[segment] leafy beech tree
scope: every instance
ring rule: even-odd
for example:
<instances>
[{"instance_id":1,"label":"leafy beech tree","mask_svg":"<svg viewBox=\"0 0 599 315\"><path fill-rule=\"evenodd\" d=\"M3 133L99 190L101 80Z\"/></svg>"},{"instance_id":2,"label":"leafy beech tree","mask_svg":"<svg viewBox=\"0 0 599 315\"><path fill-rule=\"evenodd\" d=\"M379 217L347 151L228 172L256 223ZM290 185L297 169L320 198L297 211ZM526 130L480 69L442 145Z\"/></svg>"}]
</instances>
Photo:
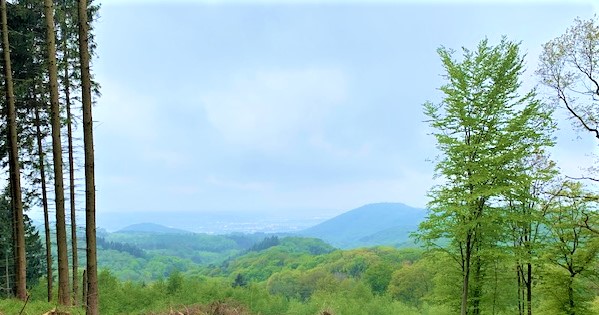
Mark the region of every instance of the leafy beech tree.
<instances>
[{"instance_id":1,"label":"leafy beech tree","mask_svg":"<svg viewBox=\"0 0 599 315\"><path fill-rule=\"evenodd\" d=\"M436 165L436 176L444 181L430 190L429 216L420 226L419 239L429 246L444 250L453 257L462 274L461 314L480 314L485 274L502 234L503 199L516 187L530 187L533 178L526 172L526 158L553 144L551 134L554 128L550 110L537 99L534 91L519 95L520 84L519 77L524 69L523 59L519 52L519 45L503 38L497 46L490 46L487 40L482 40L474 52L463 48L463 59L459 61L453 58L454 52L445 48L438 49L445 70L447 83L439 89L445 94L441 104L425 103L424 108L441 154Z\"/></svg>"},{"instance_id":2,"label":"leafy beech tree","mask_svg":"<svg viewBox=\"0 0 599 315\"><path fill-rule=\"evenodd\" d=\"M564 105L571 115L574 125L585 131L589 132L599 141L599 25L596 15L594 19L586 20L576 19L573 26L568 29L564 34L546 43L540 58L540 64L537 72L542 82L556 92L558 102Z\"/></svg>"},{"instance_id":3,"label":"leafy beech tree","mask_svg":"<svg viewBox=\"0 0 599 315\"><path fill-rule=\"evenodd\" d=\"M528 166L527 174L533 179L530 186L513 187L511 194L506 196L507 234L506 251L514 255L518 294L518 306L519 314L532 314L533 304L532 298L533 282L537 277L533 270L539 266L540 262L538 258L543 250L546 240L544 236L547 211L553 196L545 199L545 194L557 173L554 163L544 153L539 152L525 159Z\"/></svg>"},{"instance_id":4,"label":"leafy beech tree","mask_svg":"<svg viewBox=\"0 0 599 315\"><path fill-rule=\"evenodd\" d=\"M572 315L579 314L591 314L590 303L595 296L591 294L592 288L581 281L582 277L594 275L599 251L599 238L585 226L590 221L596 223L599 218L597 199L586 191L580 182L564 182L561 187L552 192L553 198L547 213L547 227L551 241L544 255L550 266L545 279L552 294L548 294L550 307L546 312Z\"/></svg>"}]
</instances>

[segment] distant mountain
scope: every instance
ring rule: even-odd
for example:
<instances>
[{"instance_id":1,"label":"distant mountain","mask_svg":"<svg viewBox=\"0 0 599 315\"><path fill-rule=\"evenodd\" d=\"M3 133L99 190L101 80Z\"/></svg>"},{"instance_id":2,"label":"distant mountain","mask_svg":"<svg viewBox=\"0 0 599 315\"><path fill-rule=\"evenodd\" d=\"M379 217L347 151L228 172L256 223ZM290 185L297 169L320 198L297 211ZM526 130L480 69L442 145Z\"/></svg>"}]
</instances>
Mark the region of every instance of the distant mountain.
<instances>
[{"instance_id":1,"label":"distant mountain","mask_svg":"<svg viewBox=\"0 0 599 315\"><path fill-rule=\"evenodd\" d=\"M117 233L137 233L135 232L143 233L166 234L192 234L192 232L180 229L172 228L157 224L151 223L141 223L139 224L134 224L126 227L116 232Z\"/></svg>"},{"instance_id":2,"label":"distant mountain","mask_svg":"<svg viewBox=\"0 0 599 315\"><path fill-rule=\"evenodd\" d=\"M410 233L416 231L420 222L426 218L426 209L414 208L401 203L377 203L369 204L347 212L298 233L303 236L307 236L319 238L335 246L342 248L353 248L366 246L385 245L400 247L408 246L412 243L409 237Z\"/></svg>"}]
</instances>

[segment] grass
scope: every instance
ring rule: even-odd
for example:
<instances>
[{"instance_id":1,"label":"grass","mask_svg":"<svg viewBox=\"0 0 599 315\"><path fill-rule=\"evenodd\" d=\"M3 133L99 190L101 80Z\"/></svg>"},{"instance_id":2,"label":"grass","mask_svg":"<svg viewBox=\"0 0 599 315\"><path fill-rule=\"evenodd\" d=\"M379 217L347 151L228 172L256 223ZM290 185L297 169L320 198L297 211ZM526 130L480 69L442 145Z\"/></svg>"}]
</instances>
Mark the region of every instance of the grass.
<instances>
[{"instance_id":1,"label":"grass","mask_svg":"<svg viewBox=\"0 0 599 315\"><path fill-rule=\"evenodd\" d=\"M86 311L80 307L60 307L55 304L41 301L29 301L26 303L17 299L6 299L4 300L0 300L0 315L16 314L29 315L37 315L49 313L52 314L51 311L55 311L58 314L83 315Z\"/></svg>"}]
</instances>

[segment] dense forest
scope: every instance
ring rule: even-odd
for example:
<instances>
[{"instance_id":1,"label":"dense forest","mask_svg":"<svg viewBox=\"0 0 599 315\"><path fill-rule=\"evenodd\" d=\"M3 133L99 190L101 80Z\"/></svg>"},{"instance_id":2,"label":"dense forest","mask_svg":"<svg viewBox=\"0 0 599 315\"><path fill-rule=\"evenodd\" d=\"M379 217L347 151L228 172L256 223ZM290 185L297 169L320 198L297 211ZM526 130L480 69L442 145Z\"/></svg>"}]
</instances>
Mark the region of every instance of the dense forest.
<instances>
[{"instance_id":1,"label":"dense forest","mask_svg":"<svg viewBox=\"0 0 599 315\"><path fill-rule=\"evenodd\" d=\"M98 233L96 220L92 106L101 89L90 70L90 60L95 54L93 21L101 8L84 0L42 0L0 1L3 93L0 151L7 178L0 201L0 314L303 314L569 314L599 314L598 260L599 248L599 219L596 168L588 169L583 177L573 178L561 173L549 153L555 144L556 108L566 109L581 137L599 138L599 20L576 20L562 35L544 44L536 76L540 87L526 91L522 82L525 69L523 45L504 37L495 45L485 38L475 47L456 51L441 46L437 51L443 67L442 101L422 104L439 155L434 159L436 186L430 188L427 216L403 246L378 246L351 248L341 239L335 241L346 247L339 249L319 239L294 235L241 234L219 235L134 232ZM26 213L38 209L45 215L42 228L35 227ZM86 187L84 199L77 196L79 181ZM77 222L76 211L85 211L85 223Z\"/></svg>"},{"instance_id":2,"label":"dense forest","mask_svg":"<svg viewBox=\"0 0 599 315\"><path fill-rule=\"evenodd\" d=\"M60 306L78 305L80 300L76 212L76 173L78 174L75 155L84 157L85 196L85 277L82 287L85 308L89 314L98 314L98 304L96 250L95 195L92 112L92 94L97 94L98 85L93 81L90 71L90 59L95 47L88 17L96 14L98 7L83 1L27 1L1 1L3 92L2 157L3 165L8 166L8 178L3 195L3 216L2 251L3 271L2 296L7 297L13 296L25 303L30 297L28 291L38 282L41 275L45 276L48 302L56 300ZM44 213L45 253L35 250L42 247L38 231L33 228L24 211L40 205ZM67 209L70 214L70 242L67 242ZM55 214L55 226L50 227L50 212ZM57 297L54 288L54 270L57 270ZM56 243L56 255L52 255L52 242ZM77 130L82 133L83 141L75 134ZM65 187L64 176L69 179ZM65 200L65 190L69 196ZM63 146L63 133L66 137ZM68 208L64 201L69 200Z\"/></svg>"}]
</instances>

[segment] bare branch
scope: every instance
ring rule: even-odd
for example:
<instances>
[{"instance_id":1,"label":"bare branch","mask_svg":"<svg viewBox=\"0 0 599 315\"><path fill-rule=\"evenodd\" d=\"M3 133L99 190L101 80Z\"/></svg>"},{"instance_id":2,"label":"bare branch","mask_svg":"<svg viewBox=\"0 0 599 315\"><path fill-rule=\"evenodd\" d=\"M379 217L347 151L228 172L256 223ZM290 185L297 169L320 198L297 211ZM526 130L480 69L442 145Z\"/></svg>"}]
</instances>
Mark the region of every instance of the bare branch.
<instances>
[{"instance_id":1,"label":"bare branch","mask_svg":"<svg viewBox=\"0 0 599 315\"><path fill-rule=\"evenodd\" d=\"M599 179L597 178L581 176L583 177L576 177L566 176L568 175L564 176L569 179L576 180L589 180L597 182L599 182Z\"/></svg>"}]
</instances>

